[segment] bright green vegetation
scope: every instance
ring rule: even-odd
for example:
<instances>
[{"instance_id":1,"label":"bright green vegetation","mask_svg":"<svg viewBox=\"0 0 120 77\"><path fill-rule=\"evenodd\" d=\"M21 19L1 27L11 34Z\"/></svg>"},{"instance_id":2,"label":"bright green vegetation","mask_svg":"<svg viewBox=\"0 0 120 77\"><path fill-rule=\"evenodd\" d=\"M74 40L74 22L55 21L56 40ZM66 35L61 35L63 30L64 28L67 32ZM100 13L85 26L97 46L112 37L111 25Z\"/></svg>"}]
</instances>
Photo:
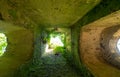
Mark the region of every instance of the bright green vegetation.
<instances>
[{"instance_id":1,"label":"bright green vegetation","mask_svg":"<svg viewBox=\"0 0 120 77\"><path fill-rule=\"evenodd\" d=\"M50 40L48 42L49 48L53 49L53 52L56 53L60 52L64 52L65 44L65 34L63 33L57 32L53 32L55 33L51 33L50 36Z\"/></svg>"},{"instance_id":2,"label":"bright green vegetation","mask_svg":"<svg viewBox=\"0 0 120 77\"><path fill-rule=\"evenodd\" d=\"M4 53L6 49L7 45L7 37L2 33L0 33L0 55L1 57Z\"/></svg>"}]
</instances>

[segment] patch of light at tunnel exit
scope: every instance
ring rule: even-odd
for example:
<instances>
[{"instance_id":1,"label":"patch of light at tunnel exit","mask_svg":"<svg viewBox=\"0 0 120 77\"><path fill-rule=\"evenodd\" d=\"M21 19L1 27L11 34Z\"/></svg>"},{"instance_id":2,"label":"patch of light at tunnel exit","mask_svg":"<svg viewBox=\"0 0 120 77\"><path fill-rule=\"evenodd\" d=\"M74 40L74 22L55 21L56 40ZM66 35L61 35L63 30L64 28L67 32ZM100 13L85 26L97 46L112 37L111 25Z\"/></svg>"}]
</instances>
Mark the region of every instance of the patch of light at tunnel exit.
<instances>
[{"instance_id":1,"label":"patch of light at tunnel exit","mask_svg":"<svg viewBox=\"0 0 120 77\"><path fill-rule=\"evenodd\" d=\"M120 38L117 42L117 46L119 53L120 51Z\"/></svg>"},{"instance_id":2,"label":"patch of light at tunnel exit","mask_svg":"<svg viewBox=\"0 0 120 77\"><path fill-rule=\"evenodd\" d=\"M48 53L53 51L53 49L49 49L49 45L47 44L46 43L45 52Z\"/></svg>"},{"instance_id":3,"label":"patch of light at tunnel exit","mask_svg":"<svg viewBox=\"0 0 120 77\"><path fill-rule=\"evenodd\" d=\"M54 38L52 37L51 36L50 44L52 44L54 46L64 46L64 45L59 37L60 36L58 36Z\"/></svg>"},{"instance_id":4,"label":"patch of light at tunnel exit","mask_svg":"<svg viewBox=\"0 0 120 77\"><path fill-rule=\"evenodd\" d=\"M45 52L48 53L52 52L53 51L55 47L60 46L64 46L64 45L61 40L59 36L55 36L57 37L51 37L50 40L50 45L53 45L52 46L51 50L50 48L49 50L49 45L47 43L46 45Z\"/></svg>"}]
</instances>

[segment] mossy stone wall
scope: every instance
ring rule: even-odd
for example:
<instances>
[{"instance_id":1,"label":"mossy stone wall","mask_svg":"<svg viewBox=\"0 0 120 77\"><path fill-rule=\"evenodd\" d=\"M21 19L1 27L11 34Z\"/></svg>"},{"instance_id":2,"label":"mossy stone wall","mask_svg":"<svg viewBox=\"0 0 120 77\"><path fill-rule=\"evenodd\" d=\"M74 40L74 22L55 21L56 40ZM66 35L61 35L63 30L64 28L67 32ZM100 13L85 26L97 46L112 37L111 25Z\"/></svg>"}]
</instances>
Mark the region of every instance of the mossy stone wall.
<instances>
[{"instance_id":1,"label":"mossy stone wall","mask_svg":"<svg viewBox=\"0 0 120 77\"><path fill-rule=\"evenodd\" d=\"M10 24L6 22L0 21L0 30L1 30L0 32L4 33L7 37L8 45L6 49L6 51L3 55L3 56L0 57L0 77L13 77L14 73L18 67L27 61L32 58L33 48L33 36L32 32L23 28L14 26L15 25Z\"/></svg>"}]
</instances>

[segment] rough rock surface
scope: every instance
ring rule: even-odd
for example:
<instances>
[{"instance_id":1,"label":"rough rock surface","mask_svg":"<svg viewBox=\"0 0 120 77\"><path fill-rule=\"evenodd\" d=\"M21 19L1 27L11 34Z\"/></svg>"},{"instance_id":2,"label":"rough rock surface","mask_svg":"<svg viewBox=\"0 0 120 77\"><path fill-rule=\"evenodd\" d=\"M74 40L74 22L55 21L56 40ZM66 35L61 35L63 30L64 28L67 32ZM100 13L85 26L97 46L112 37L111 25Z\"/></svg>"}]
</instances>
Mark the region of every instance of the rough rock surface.
<instances>
[{"instance_id":1,"label":"rough rock surface","mask_svg":"<svg viewBox=\"0 0 120 77\"><path fill-rule=\"evenodd\" d=\"M80 76L74 68L69 65L64 57L60 54L57 54L59 55L48 53L50 54L46 53L48 54L44 54L39 60L36 64L32 64L31 62L31 65L26 64L22 66L16 74L19 76L17 77L80 77ZM27 73L26 71L27 69Z\"/></svg>"}]
</instances>

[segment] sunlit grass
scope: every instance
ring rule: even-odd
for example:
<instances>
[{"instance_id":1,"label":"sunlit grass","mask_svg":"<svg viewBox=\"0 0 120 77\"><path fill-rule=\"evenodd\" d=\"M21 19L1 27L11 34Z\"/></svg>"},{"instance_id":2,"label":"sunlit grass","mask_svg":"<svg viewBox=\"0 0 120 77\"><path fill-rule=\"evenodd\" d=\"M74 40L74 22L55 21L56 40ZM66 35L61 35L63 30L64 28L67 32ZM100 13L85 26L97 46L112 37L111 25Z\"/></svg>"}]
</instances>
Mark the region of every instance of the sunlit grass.
<instances>
[{"instance_id":1,"label":"sunlit grass","mask_svg":"<svg viewBox=\"0 0 120 77\"><path fill-rule=\"evenodd\" d=\"M2 56L6 50L7 44L7 38L4 33L0 33L0 56Z\"/></svg>"}]
</instances>

